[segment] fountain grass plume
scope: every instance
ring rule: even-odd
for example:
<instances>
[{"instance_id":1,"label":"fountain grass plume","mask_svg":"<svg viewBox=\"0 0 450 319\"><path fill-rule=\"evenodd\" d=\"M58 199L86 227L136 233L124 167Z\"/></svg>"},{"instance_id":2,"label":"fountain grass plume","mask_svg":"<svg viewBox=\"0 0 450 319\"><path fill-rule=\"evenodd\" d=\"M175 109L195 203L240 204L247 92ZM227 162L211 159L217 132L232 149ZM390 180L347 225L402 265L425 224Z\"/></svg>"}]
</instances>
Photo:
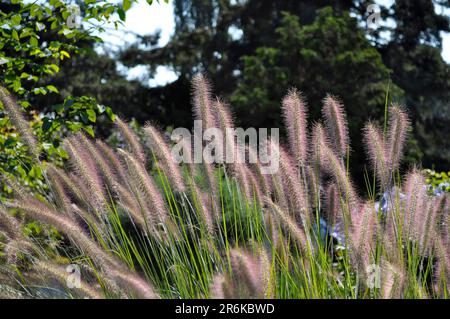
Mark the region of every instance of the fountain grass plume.
<instances>
[{"instance_id":1,"label":"fountain grass plume","mask_svg":"<svg viewBox=\"0 0 450 319\"><path fill-rule=\"evenodd\" d=\"M318 174L315 168L309 165L305 167L306 175L303 179L304 179L303 183L306 190L306 192L309 196L309 202L311 203L311 207L318 209L321 207L320 197L322 196L322 189Z\"/></svg>"},{"instance_id":2,"label":"fountain grass plume","mask_svg":"<svg viewBox=\"0 0 450 319\"><path fill-rule=\"evenodd\" d=\"M251 160L249 164L248 163L249 168L255 177L258 184L261 189L261 193L267 196L273 193L273 191L271 183L271 179L269 174L264 174L263 169L263 165L258 157L257 153L253 147L247 147L248 158L253 160L253 164Z\"/></svg>"},{"instance_id":3,"label":"fountain grass plume","mask_svg":"<svg viewBox=\"0 0 450 319\"><path fill-rule=\"evenodd\" d=\"M102 267L111 264L115 264L115 261L105 252L96 245L86 234L86 233L77 223L65 216L60 214L56 211L44 204L33 198L29 198L25 201L6 203L7 207L16 209L24 213L29 217L35 220L37 220L53 226L67 235L78 245L81 250L83 250Z\"/></svg>"},{"instance_id":4,"label":"fountain grass plume","mask_svg":"<svg viewBox=\"0 0 450 319\"><path fill-rule=\"evenodd\" d=\"M230 253L231 266L233 270L233 276L235 276L238 283L243 285L245 287L249 294L253 294L256 296L260 295L260 284L259 271L257 263L248 253L238 249L232 249Z\"/></svg>"},{"instance_id":5,"label":"fountain grass plume","mask_svg":"<svg viewBox=\"0 0 450 319\"><path fill-rule=\"evenodd\" d=\"M10 215L8 211L1 206L0 207L0 229L5 232L11 238L16 238L16 237L21 235L22 231L20 225L13 216Z\"/></svg>"},{"instance_id":6,"label":"fountain grass plume","mask_svg":"<svg viewBox=\"0 0 450 319\"><path fill-rule=\"evenodd\" d=\"M218 98L212 103L212 108L215 121L215 126L221 129L225 134L231 133L231 130L234 130L234 123L232 115L230 111L230 107L224 102ZM227 139L225 141L230 143L230 145L226 145L227 148L234 150L236 137L235 139L234 134L229 136L227 134Z\"/></svg>"},{"instance_id":7,"label":"fountain grass plume","mask_svg":"<svg viewBox=\"0 0 450 319\"><path fill-rule=\"evenodd\" d=\"M342 220L342 214L343 214L341 206L341 197L340 199L338 188L335 183L331 182L326 188L323 196L324 204L323 210L324 209L325 217L329 225L335 225L338 221Z\"/></svg>"},{"instance_id":8,"label":"fountain grass plume","mask_svg":"<svg viewBox=\"0 0 450 319\"><path fill-rule=\"evenodd\" d=\"M216 216L220 216L220 210L221 204L220 206L217 184L215 172L215 167L212 165L205 162L207 161L203 161L203 170L208 189L209 189L212 208Z\"/></svg>"},{"instance_id":9,"label":"fountain grass plume","mask_svg":"<svg viewBox=\"0 0 450 319\"><path fill-rule=\"evenodd\" d=\"M194 205L196 209L196 214L199 215L198 217L204 224L207 231L209 235L213 235L216 231L215 222L216 221L211 211L210 205L208 203L208 199L206 194L199 189L193 177L191 177L189 184Z\"/></svg>"},{"instance_id":10,"label":"fountain grass plume","mask_svg":"<svg viewBox=\"0 0 450 319\"><path fill-rule=\"evenodd\" d=\"M407 175L404 188L405 193L404 220L404 233L405 240L419 240L421 233L420 227L424 221L421 219L426 209L427 191L425 187L425 177L416 169L414 169Z\"/></svg>"},{"instance_id":11,"label":"fountain grass plume","mask_svg":"<svg viewBox=\"0 0 450 319\"><path fill-rule=\"evenodd\" d=\"M450 244L450 241L446 240L446 239L441 237L437 237L435 241L435 245L436 255L438 260L437 267L437 273L436 278L439 283L447 283L450 279L450 252L448 248ZM447 285L447 293L450 293L450 287Z\"/></svg>"},{"instance_id":12,"label":"fountain grass plume","mask_svg":"<svg viewBox=\"0 0 450 319\"><path fill-rule=\"evenodd\" d=\"M118 176L115 170L109 161L107 156L103 156L98 147L92 141L87 138L85 134L79 132L75 135L88 152L91 159L94 167L100 174L102 178L100 182L105 189L107 186L107 194L111 195L116 192L116 190L120 183Z\"/></svg>"},{"instance_id":13,"label":"fountain grass plume","mask_svg":"<svg viewBox=\"0 0 450 319\"><path fill-rule=\"evenodd\" d=\"M65 189L63 183L60 179L56 174L50 172L46 173L46 177L48 180L51 192L53 194L53 198L56 205L63 213L68 214L69 218L75 219L74 215L71 208L72 203L70 198Z\"/></svg>"},{"instance_id":14,"label":"fountain grass plume","mask_svg":"<svg viewBox=\"0 0 450 319\"><path fill-rule=\"evenodd\" d=\"M233 249L230 253L230 257L233 270L233 274L236 278L244 283L249 293L249 296L258 298L263 298L267 296L270 278L270 263L268 259L267 253L263 247L257 247L254 252L242 250L243 249Z\"/></svg>"},{"instance_id":15,"label":"fountain grass plume","mask_svg":"<svg viewBox=\"0 0 450 319\"><path fill-rule=\"evenodd\" d=\"M216 275L215 275L209 287L210 297L216 299L229 299L233 298L233 293L228 285L226 278L223 274L218 274Z\"/></svg>"},{"instance_id":16,"label":"fountain grass plume","mask_svg":"<svg viewBox=\"0 0 450 319\"><path fill-rule=\"evenodd\" d=\"M3 253L6 258L7 263L11 265L18 266L23 263L23 259L27 257L33 253L37 251L36 246L22 236L18 237L20 238L9 239L7 243L3 249Z\"/></svg>"},{"instance_id":17,"label":"fountain grass plume","mask_svg":"<svg viewBox=\"0 0 450 319\"><path fill-rule=\"evenodd\" d=\"M200 73L195 75L192 81L193 111L196 120L202 121L202 132L194 132L194 138L202 138L196 135L201 134L207 129L215 127L215 119L213 111L213 106L211 90L211 85L203 74ZM210 200L214 214L217 218L220 214L220 205L218 198L217 185L214 170L214 166L208 163L203 159L203 168L207 183L211 193Z\"/></svg>"},{"instance_id":18,"label":"fountain grass plume","mask_svg":"<svg viewBox=\"0 0 450 319\"><path fill-rule=\"evenodd\" d=\"M422 256L429 256L432 252L436 239L439 235L438 230L439 221L441 220L441 215L443 212L444 197L436 197L430 198L429 195L424 206L416 213L416 232L415 230L416 235L419 245L420 252Z\"/></svg>"},{"instance_id":19,"label":"fountain grass plume","mask_svg":"<svg viewBox=\"0 0 450 319\"><path fill-rule=\"evenodd\" d=\"M311 161L310 165L317 171L321 168L321 159L323 156L322 145L329 145L328 137L325 132L325 130L322 123L317 122L312 125L311 143L309 152L310 154Z\"/></svg>"},{"instance_id":20,"label":"fountain grass plume","mask_svg":"<svg viewBox=\"0 0 450 319\"><path fill-rule=\"evenodd\" d=\"M271 180L273 188L273 196L276 203L285 210L289 210L289 205L290 205L284 191L282 178L280 174L273 174L275 175L271 176Z\"/></svg>"},{"instance_id":21,"label":"fountain grass plume","mask_svg":"<svg viewBox=\"0 0 450 319\"><path fill-rule=\"evenodd\" d=\"M267 212L269 213L264 214L264 222L266 226L268 238L271 243L273 247L277 247L280 242L280 232L278 218L271 213L272 212ZM262 201L266 202L268 197L264 197Z\"/></svg>"},{"instance_id":22,"label":"fountain grass plume","mask_svg":"<svg viewBox=\"0 0 450 319\"><path fill-rule=\"evenodd\" d=\"M57 198L58 195L54 193L57 207L64 210L64 213L73 217L73 214L69 212L73 206L76 203L84 209L78 209L81 211L91 211L92 207L90 201L90 195L86 191L86 187L81 181L79 177L73 174L68 174L59 168L51 164L47 163L46 166L45 175L50 185L51 189L55 191L60 185L59 191L61 192L60 196L67 196L71 202L71 206L60 206L63 205L69 205L66 201L68 199L61 199L65 203L61 203ZM98 214L92 214L94 215L89 215L94 222L99 226ZM82 213L83 217L88 214ZM65 211L66 207L69 211ZM89 220L84 218L82 219Z\"/></svg>"},{"instance_id":23,"label":"fountain grass plume","mask_svg":"<svg viewBox=\"0 0 450 319\"><path fill-rule=\"evenodd\" d=\"M212 109L214 117L215 123L215 127L219 128L224 135L224 143L222 147L226 152L222 152L222 158L219 160L223 163L227 163L227 167L231 173L235 174L239 174L238 169L239 169L238 164L243 163L245 159L239 158L237 157L241 154L239 151L236 137L234 134L234 125L231 113L228 106L224 102L217 98L212 104ZM231 161L227 161L226 155L227 156L231 157Z\"/></svg>"},{"instance_id":24,"label":"fountain grass plume","mask_svg":"<svg viewBox=\"0 0 450 319\"><path fill-rule=\"evenodd\" d=\"M89 153L84 145L74 136L64 141L64 146L70 156L70 161L72 165L72 169L75 171L86 191L92 208L99 214L105 211L107 203L104 186L98 171Z\"/></svg>"},{"instance_id":25,"label":"fountain grass plume","mask_svg":"<svg viewBox=\"0 0 450 319\"><path fill-rule=\"evenodd\" d=\"M249 199L253 199L252 182L251 183L252 178L251 173L246 164L246 159L242 157L243 150L239 144L234 134L234 123L228 106L224 102L217 98L212 105L213 114L215 118L215 123L220 130L225 134L225 139L223 149L226 150L226 154L232 154L232 159L231 163L227 163L228 162L223 153L222 161L226 163L226 165L229 171L238 181L248 200Z\"/></svg>"},{"instance_id":26,"label":"fountain grass plume","mask_svg":"<svg viewBox=\"0 0 450 319\"><path fill-rule=\"evenodd\" d=\"M143 298L159 298L150 285L136 274L130 271L118 260L106 252L90 238L86 234L84 230L74 222L68 218L59 214L34 198L30 198L25 202L14 202L8 203L8 207L20 210L32 218L53 226L68 236L72 242L82 250L86 255L90 257L101 270L103 275L120 281L127 290L131 288L135 292Z\"/></svg>"},{"instance_id":27,"label":"fountain grass plume","mask_svg":"<svg viewBox=\"0 0 450 319\"><path fill-rule=\"evenodd\" d=\"M292 211L296 214L296 218L302 221L303 226L306 230L311 224L311 211L308 199L302 182L300 179L300 172L293 162L291 157L284 148L280 146L279 172L282 184L282 189L284 190L286 201L290 203Z\"/></svg>"},{"instance_id":28,"label":"fountain grass plume","mask_svg":"<svg viewBox=\"0 0 450 319\"><path fill-rule=\"evenodd\" d=\"M109 167L113 169L114 173L114 174L118 179L122 181L127 180L127 175L125 171L125 169L120 159L115 151L108 145L102 141L97 139L95 142L95 146L98 148L98 152L102 154L103 158L103 160L107 162L109 165Z\"/></svg>"},{"instance_id":29,"label":"fountain grass plume","mask_svg":"<svg viewBox=\"0 0 450 319\"><path fill-rule=\"evenodd\" d=\"M307 118L306 104L300 93L296 89L292 89L283 100L282 105L282 111L286 128L287 130L290 148L296 162L302 166L306 163L308 156L308 151Z\"/></svg>"},{"instance_id":30,"label":"fountain grass plume","mask_svg":"<svg viewBox=\"0 0 450 319\"><path fill-rule=\"evenodd\" d=\"M22 111L13 98L5 88L0 87L0 100L3 105L5 111L9 117L12 123L18 131L23 141L28 148L29 152L38 160L40 153L38 145L37 140L31 129L29 122L25 119Z\"/></svg>"},{"instance_id":31,"label":"fountain grass plume","mask_svg":"<svg viewBox=\"0 0 450 319\"><path fill-rule=\"evenodd\" d=\"M390 170L392 166L389 162L389 155L381 130L377 126L372 123L367 123L364 129L364 139L372 166L380 183L381 188L383 191L388 189L391 178L392 171Z\"/></svg>"},{"instance_id":32,"label":"fountain grass plume","mask_svg":"<svg viewBox=\"0 0 450 319\"><path fill-rule=\"evenodd\" d=\"M353 209L352 214L352 226L350 232L351 260L356 268L363 277L365 276L369 265L372 264L372 259L375 254L377 219L377 215L372 203L369 201Z\"/></svg>"},{"instance_id":33,"label":"fountain grass plume","mask_svg":"<svg viewBox=\"0 0 450 319\"><path fill-rule=\"evenodd\" d=\"M272 212L275 213L276 218L280 223L285 230L291 235L302 251L306 251L308 242L307 241L307 237L303 228L299 227L296 221L286 212L269 198L265 198L265 202Z\"/></svg>"},{"instance_id":34,"label":"fountain grass plume","mask_svg":"<svg viewBox=\"0 0 450 319\"><path fill-rule=\"evenodd\" d=\"M145 141L146 141L148 146L154 153L157 159L157 165L160 166L163 172L177 191L181 192L185 191L185 186L181 170L178 164L174 160L171 152L168 146L161 133L153 126L148 122L144 128L144 132L146 137Z\"/></svg>"},{"instance_id":35,"label":"fountain grass plume","mask_svg":"<svg viewBox=\"0 0 450 319\"><path fill-rule=\"evenodd\" d=\"M391 167L391 171L393 171L399 167L400 161L402 157L408 130L410 126L410 123L406 112L403 107L394 104L390 107L389 112L390 117L389 118L388 143L388 147L389 163Z\"/></svg>"},{"instance_id":36,"label":"fountain grass plume","mask_svg":"<svg viewBox=\"0 0 450 319\"><path fill-rule=\"evenodd\" d=\"M151 177L140 162L132 155L126 151L119 149L119 153L123 156L125 163L127 164L130 178L130 183L135 186L135 190L141 190L145 198L143 203L147 203L144 207L144 211L147 215L146 217L149 222L157 221L160 222L164 221L168 216L164 199Z\"/></svg>"},{"instance_id":37,"label":"fountain grass plume","mask_svg":"<svg viewBox=\"0 0 450 319\"><path fill-rule=\"evenodd\" d=\"M5 173L1 174L0 175L0 176L5 185L9 187L12 191L12 192L16 194L16 198L23 198L26 194L26 188L21 185L20 184L20 183L13 178L15 176L11 176Z\"/></svg>"},{"instance_id":38,"label":"fountain grass plume","mask_svg":"<svg viewBox=\"0 0 450 319\"><path fill-rule=\"evenodd\" d=\"M260 202L263 197L263 196L267 196L267 194L264 190L264 186L261 187L261 186L257 177L255 173L247 167L246 168L246 178L248 182L248 187L250 188L246 191L248 192L247 199L256 202Z\"/></svg>"},{"instance_id":39,"label":"fountain grass plume","mask_svg":"<svg viewBox=\"0 0 450 319\"><path fill-rule=\"evenodd\" d=\"M386 299L398 299L402 297L403 292L405 284L406 276L405 272L402 266L397 266L388 262L383 262L381 268L381 287L380 292L381 298Z\"/></svg>"},{"instance_id":40,"label":"fountain grass plume","mask_svg":"<svg viewBox=\"0 0 450 319\"><path fill-rule=\"evenodd\" d=\"M318 165L322 171L327 173L333 177L340 192L341 197L343 198L348 205L352 206L358 203L359 199L352 182L341 159L335 153L329 143L329 139L325 135L322 125L319 123L313 127L313 156L315 163L317 160L316 166Z\"/></svg>"},{"instance_id":41,"label":"fountain grass plume","mask_svg":"<svg viewBox=\"0 0 450 319\"><path fill-rule=\"evenodd\" d=\"M71 274L67 272L65 268L58 265L52 262L48 261L38 260L34 260L33 266L37 272L49 280L57 279L61 284L66 285L68 281L68 278ZM95 288L90 284L80 279L81 280L75 285L71 289L81 296L85 298L92 299L103 299L104 297L102 293L99 289Z\"/></svg>"},{"instance_id":42,"label":"fountain grass plume","mask_svg":"<svg viewBox=\"0 0 450 319\"><path fill-rule=\"evenodd\" d=\"M216 275L210 287L212 297L217 298L266 298L271 296L270 287L270 263L266 251L261 247L253 249L254 251L248 251L241 248L234 248L230 250L230 255L231 273Z\"/></svg>"},{"instance_id":43,"label":"fountain grass plume","mask_svg":"<svg viewBox=\"0 0 450 319\"><path fill-rule=\"evenodd\" d=\"M322 170L328 170L328 173L333 176L338 187L340 191L341 196L344 198L345 202L351 205L358 203L359 199L352 182L348 175L348 173L345 168L335 155L329 147L324 150L324 154Z\"/></svg>"},{"instance_id":44,"label":"fountain grass plume","mask_svg":"<svg viewBox=\"0 0 450 319\"><path fill-rule=\"evenodd\" d=\"M125 141L127 145L129 150L141 163L145 164L147 161L146 157L138 136L136 134L128 124L118 117L116 117L115 121L116 125Z\"/></svg>"},{"instance_id":45,"label":"fountain grass plume","mask_svg":"<svg viewBox=\"0 0 450 319\"><path fill-rule=\"evenodd\" d=\"M330 138L331 143L337 155L341 158L345 158L347 154L349 146L348 128L347 121L344 109L343 104L339 102L336 98L328 94L323 103L322 113L325 120L326 127Z\"/></svg>"},{"instance_id":46,"label":"fountain grass plume","mask_svg":"<svg viewBox=\"0 0 450 319\"><path fill-rule=\"evenodd\" d=\"M212 109L211 85L203 74L199 73L200 74L195 75L192 81L193 95L193 103L194 107L193 109L195 116L196 120L202 120L203 130L213 127L215 127L215 122Z\"/></svg>"},{"instance_id":47,"label":"fountain grass plume","mask_svg":"<svg viewBox=\"0 0 450 319\"><path fill-rule=\"evenodd\" d=\"M86 187L77 176L71 174L70 176L58 168L48 163L45 175L54 199L53 204L58 211L65 216L78 224L88 226L93 229L94 229L103 237L106 235L105 222L101 214L100 215L96 209L94 214L88 213L93 211L90 202L90 196L85 191Z\"/></svg>"}]
</instances>

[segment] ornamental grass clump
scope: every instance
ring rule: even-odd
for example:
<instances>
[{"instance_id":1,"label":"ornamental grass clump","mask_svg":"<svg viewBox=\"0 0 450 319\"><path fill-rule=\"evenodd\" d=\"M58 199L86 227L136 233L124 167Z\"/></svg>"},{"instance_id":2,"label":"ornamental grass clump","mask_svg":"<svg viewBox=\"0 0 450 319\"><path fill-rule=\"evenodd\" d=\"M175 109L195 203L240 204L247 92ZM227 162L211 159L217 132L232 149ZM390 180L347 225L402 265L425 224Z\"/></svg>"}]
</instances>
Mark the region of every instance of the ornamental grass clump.
<instances>
[{"instance_id":1,"label":"ornamental grass clump","mask_svg":"<svg viewBox=\"0 0 450 319\"><path fill-rule=\"evenodd\" d=\"M218 128L226 137L223 147L235 161L227 161L224 153L215 154L219 161L213 163L206 161L203 151L198 162L190 140L167 140L160 128L147 123L139 133L122 119L116 118L116 126L123 142L116 148L78 132L63 142L70 159L63 165L40 161L47 185L40 194L32 192L9 177L2 178L12 191L11 198L0 205L0 296L31 298L54 297L81 298L447 298L450 292L450 194L430 192L422 173L416 168L407 171L400 165L410 124L405 108L395 105L387 107L386 130L381 130L374 120L361 129L373 177L367 174L367 190L356 188L349 172L352 162L347 120L343 103L329 95L324 99L322 110L323 120L308 126L306 99L293 88L282 101L281 109L287 130L287 145L271 137L257 142L279 161L278 170L266 174L258 149L241 143L226 129L235 129L233 117L227 104L213 95L209 83L202 74L193 79L193 102L195 119L202 122L202 131L193 133L194 140L211 128ZM22 113L5 89L1 90L1 100L13 125L17 128L29 150L39 158L37 140L31 134ZM182 151L187 162L181 163L174 158L174 147ZM40 232L30 231L30 225L39 228ZM207 143L200 139L203 150Z\"/></svg>"}]
</instances>

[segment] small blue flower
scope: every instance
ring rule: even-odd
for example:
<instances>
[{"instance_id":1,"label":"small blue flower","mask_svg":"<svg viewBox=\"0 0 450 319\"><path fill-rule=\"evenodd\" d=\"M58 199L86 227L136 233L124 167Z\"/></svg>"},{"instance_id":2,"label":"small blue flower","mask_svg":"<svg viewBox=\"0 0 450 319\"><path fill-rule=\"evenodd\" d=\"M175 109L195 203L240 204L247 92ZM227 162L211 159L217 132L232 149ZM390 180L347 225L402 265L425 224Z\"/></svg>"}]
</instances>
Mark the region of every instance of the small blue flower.
<instances>
[{"instance_id":1,"label":"small blue flower","mask_svg":"<svg viewBox=\"0 0 450 319\"><path fill-rule=\"evenodd\" d=\"M442 182L444 183L440 183L434 190L434 195L437 196L441 196L445 193L447 188L450 187L450 183L446 182Z\"/></svg>"},{"instance_id":2,"label":"small blue flower","mask_svg":"<svg viewBox=\"0 0 450 319\"><path fill-rule=\"evenodd\" d=\"M334 226L329 226L326 221L322 218L321 217L319 221L320 229L320 238L321 242L325 243L328 236L331 237L336 240L341 244L344 242L345 238L344 234L339 224L338 224ZM315 230L317 229L316 227Z\"/></svg>"},{"instance_id":3,"label":"small blue flower","mask_svg":"<svg viewBox=\"0 0 450 319\"><path fill-rule=\"evenodd\" d=\"M344 231L341 224L336 224L330 231L330 236L336 240L339 244L344 244L345 242L345 236Z\"/></svg>"},{"instance_id":4,"label":"small blue flower","mask_svg":"<svg viewBox=\"0 0 450 319\"><path fill-rule=\"evenodd\" d=\"M397 188L393 188L389 190L384 192L380 201L375 202L374 206L376 211L381 213L385 215L386 214L390 211L392 207L395 202L397 196L400 201L402 201L405 199L405 195L403 193L397 192Z\"/></svg>"}]
</instances>

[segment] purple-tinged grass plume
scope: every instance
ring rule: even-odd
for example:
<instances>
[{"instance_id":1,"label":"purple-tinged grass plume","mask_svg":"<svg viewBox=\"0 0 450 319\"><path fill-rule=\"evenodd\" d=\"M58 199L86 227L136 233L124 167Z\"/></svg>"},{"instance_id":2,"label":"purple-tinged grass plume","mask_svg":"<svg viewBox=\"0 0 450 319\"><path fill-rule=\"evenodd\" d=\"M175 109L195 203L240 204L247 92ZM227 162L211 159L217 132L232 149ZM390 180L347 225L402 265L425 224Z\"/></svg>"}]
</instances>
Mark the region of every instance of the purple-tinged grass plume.
<instances>
[{"instance_id":1,"label":"purple-tinged grass plume","mask_svg":"<svg viewBox=\"0 0 450 319\"><path fill-rule=\"evenodd\" d=\"M163 172L177 191L181 192L185 191L185 187L183 178L181 170L179 166L175 161L172 156L172 154L168 146L160 132L154 127L150 124L147 124L144 128L144 132L146 137L146 141L148 146L154 153L157 159L157 165L160 166Z\"/></svg>"},{"instance_id":2,"label":"purple-tinged grass plume","mask_svg":"<svg viewBox=\"0 0 450 319\"><path fill-rule=\"evenodd\" d=\"M306 163L308 156L308 149L307 118L306 104L298 91L293 88L283 100L282 105L282 111L286 128L288 134L290 150L296 162L302 166Z\"/></svg>"},{"instance_id":3,"label":"purple-tinged grass plume","mask_svg":"<svg viewBox=\"0 0 450 319\"><path fill-rule=\"evenodd\" d=\"M215 123L214 116L212 111L212 107L211 86L209 82L203 74L197 74L193 79L192 83L193 91L193 103L194 107L193 109L195 116L196 120L202 120L203 131L209 128L215 127Z\"/></svg>"},{"instance_id":4,"label":"purple-tinged grass plume","mask_svg":"<svg viewBox=\"0 0 450 319\"><path fill-rule=\"evenodd\" d=\"M391 179L391 166L387 148L381 130L376 126L372 123L367 123L364 129L364 139L372 166L380 183L382 190L387 190Z\"/></svg>"},{"instance_id":5,"label":"purple-tinged grass plume","mask_svg":"<svg viewBox=\"0 0 450 319\"><path fill-rule=\"evenodd\" d=\"M21 109L17 104L12 97L4 87L0 87L0 100L3 105L5 111L9 117L12 123L18 131L23 141L28 148L30 153L38 160L40 153L38 145L37 140L31 129L29 122L25 120L23 113Z\"/></svg>"},{"instance_id":6,"label":"purple-tinged grass plume","mask_svg":"<svg viewBox=\"0 0 450 319\"><path fill-rule=\"evenodd\" d=\"M339 158L345 158L347 154L349 146L348 128L347 121L343 105L334 97L328 94L323 103L322 113L325 120L326 127L329 135L330 140L334 150Z\"/></svg>"},{"instance_id":7,"label":"purple-tinged grass plume","mask_svg":"<svg viewBox=\"0 0 450 319\"><path fill-rule=\"evenodd\" d=\"M115 123L126 143L130 152L137 158L139 162L145 165L147 161L143 148L140 142L139 138L129 125L126 124L123 120L118 117L116 117Z\"/></svg>"},{"instance_id":8,"label":"purple-tinged grass plume","mask_svg":"<svg viewBox=\"0 0 450 319\"><path fill-rule=\"evenodd\" d=\"M389 112L390 116L389 120L388 141L388 148L389 162L391 166L391 170L393 171L399 167L400 161L402 157L408 130L410 125L410 123L407 115L403 108L397 105L392 105Z\"/></svg>"},{"instance_id":9,"label":"purple-tinged grass plume","mask_svg":"<svg viewBox=\"0 0 450 319\"><path fill-rule=\"evenodd\" d=\"M231 274L217 275L212 282L210 289L214 298L266 298L271 296L270 287L271 283L270 264L266 251L261 247L255 249L255 252L248 251L238 248L231 249L230 254L230 261L232 270Z\"/></svg>"}]
</instances>

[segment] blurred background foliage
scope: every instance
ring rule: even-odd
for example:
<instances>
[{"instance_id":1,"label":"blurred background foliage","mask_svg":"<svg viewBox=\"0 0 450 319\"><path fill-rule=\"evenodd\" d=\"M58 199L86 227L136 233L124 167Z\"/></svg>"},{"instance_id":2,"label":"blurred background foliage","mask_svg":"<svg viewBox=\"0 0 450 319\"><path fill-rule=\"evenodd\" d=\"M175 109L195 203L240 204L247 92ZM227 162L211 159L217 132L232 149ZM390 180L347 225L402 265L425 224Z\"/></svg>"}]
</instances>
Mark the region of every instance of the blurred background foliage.
<instances>
[{"instance_id":1,"label":"blurred background foliage","mask_svg":"<svg viewBox=\"0 0 450 319\"><path fill-rule=\"evenodd\" d=\"M72 13L69 2L53 0L38 4L25 1L1 1L0 57L9 61L0 65L0 83L16 94L34 120L33 125L48 149L42 156L56 154L63 158L65 154L59 148L60 139L71 131L83 129L91 135L106 137L111 134L110 123L115 113L140 123L150 120L164 127L192 127L190 78L197 72L206 72L216 92L232 105L238 124L244 127L280 127L280 100L292 85L302 91L307 99L312 119L318 118L322 100L327 93L337 96L344 104L349 117L351 139L353 147L351 155L353 174L362 183L364 171L364 160L361 139L362 123L368 119L382 122L387 92L390 100L406 105L414 123L408 144L407 164L421 160L424 167L446 171L450 166L450 85L449 66L441 56L442 32L449 32L449 0L397 0L389 7L381 6L381 25L375 30L366 24L370 14L367 10L372 1L354 0L173 0L175 19L175 31L167 45L158 46L159 33L138 37L136 42L126 45L116 55L96 50L101 40L91 32L104 33L103 24L112 20L117 26L126 19L126 13L135 1L75 1L79 6L83 25L77 28L68 28L67 19ZM127 79L118 65L129 67L144 66L149 77L154 77L159 66L167 66L176 73L178 79L164 86L151 87L144 81ZM1 156L14 156L22 153L7 120L2 118ZM21 170L9 159L9 166L0 168L6 171ZM23 168L26 175L37 174L30 165Z\"/></svg>"},{"instance_id":2,"label":"blurred background foliage","mask_svg":"<svg viewBox=\"0 0 450 319\"><path fill-rule=\"evenodd\" d=\"M450 171L446 172L438 172L434 170L429 169L425 169L424 172L426 177L427 177L426 181L430 186L430 187L436 191L441 192L450 192Z\"/></svg>"},{"instance_id":3,"label":"blurred background foliage","mask_svg":"<svg viewBox=\"0 0 450 319\"><path fill-rule=\"evenodd\" d=\"M41 151L40 158L61 165L67 155L61 146L62 139L70 133L83 129L91 136L95 135L94 129L99 117L111 122L115 117L110 107L98 103L95 96L67 90L64 84L55 81L64 64L74 56L81 56L100 39L92 35L94 30L102 33L102 23L112 21L114 13L119 13L119 19L113 22L117 27L124 18L124 12L132 5L131 1L125 1L121 6L102 1L87 0L78 2L79 6L59 0L41 1L30 1L13 0L0 2L0 85L6 88L17 98L17 102L29 115L30 124L39 141ZM33 157L29 155L4 110L4 105L0 102L0 174L14 178L37 192L45 191L42 170ZM8 194L8 189L3 184L0 197Z\"/></svg>"},{"instance_id":4,"label":"blurred background foliage","mask_svg":"<svg viewBox=\"0 0 450 319\"><path fill-rule=\"evenodd\" d=\"M449 66L441 56L442 32L449 32L449 16L444 14L450 7L450 1L414 0L397 0L389 7L381 7L381 26L375 30L368 28L366 21L369 17L368 7L374 1L348 0L313 0L278 1L266 0L226 1L174 0L176 31L170 42L162 48L144 47L145 41L132 45L120 54L120 60L128 66L150 65L150 70L157 65L168 65L179 75L178 80L164 87L150 88L147 102L149 113L160 112L158 117L163 124L190 126L189 105L185 105L190 93L188 82L193 73L204 70L210 76L216 91L230 101L241 126L278 126L280 101L287 89L293 85L303 92L308 101L313 119L317 118L323 98L328 92L341 98L349 115L350 131L353 147L352 160L358 164L363 162L360 135L363 119L371 118L376 121L382 121L387 86L390 80L389 98L408 107L414 126L408 149L408 160L422 161L424 166L445 169L450 166L450 117L450 81ZM353 165L358 176L362 177L362 165Z\"/></svg>"}]
</instances>

